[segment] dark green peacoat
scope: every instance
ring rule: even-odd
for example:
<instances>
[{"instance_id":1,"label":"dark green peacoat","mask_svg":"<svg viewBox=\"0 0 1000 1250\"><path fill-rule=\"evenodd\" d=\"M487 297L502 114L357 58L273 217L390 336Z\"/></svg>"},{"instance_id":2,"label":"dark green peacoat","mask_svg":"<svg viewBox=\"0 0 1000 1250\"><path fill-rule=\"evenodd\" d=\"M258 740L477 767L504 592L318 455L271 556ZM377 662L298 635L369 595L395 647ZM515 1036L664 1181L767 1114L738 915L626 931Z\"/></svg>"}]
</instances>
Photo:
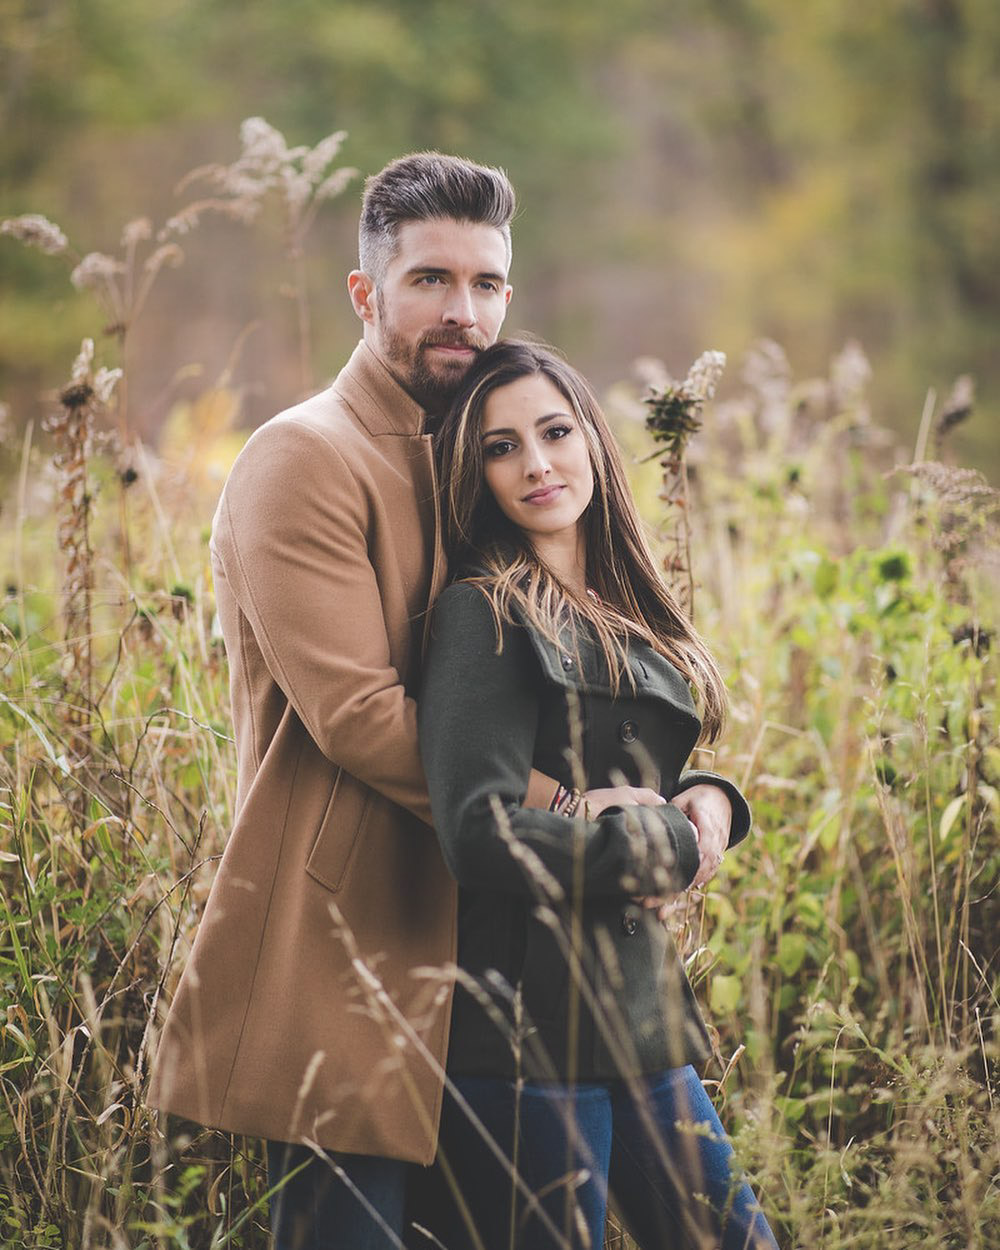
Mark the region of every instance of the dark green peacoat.
<instances>
[{"instance_id":1,"label":"dark green peacoat","mask_svg":"<svg viewBox=\"0 0 1000 1250\"><path fill-rule=\"evenodd\" d=\"M693 784L709 781L726 789L734 805L731 845L747 834L751 813L738 789L714 774L683 769L701 728L687 684L674 666L643 643L629 647L630 670L615 697L599 647L582 639L578 649L556 647L526 624L504 626L499 654L494 617L482 590L467 582L455 582L436 601L418 711L421 750L436 828L447 863L459 884L459 982L454 1001L447 1068L454 1073L600 1081L701 1061L709 1051L705 1028L673 943L653 911L639 907L632 896L684 890L691 883L700 861L693 827L677 806L613 808L590 821L522 807L530 769L535 768L569 786L595 788L618 784L649 786L669 798Z\"/></svg>"}]
</instances>

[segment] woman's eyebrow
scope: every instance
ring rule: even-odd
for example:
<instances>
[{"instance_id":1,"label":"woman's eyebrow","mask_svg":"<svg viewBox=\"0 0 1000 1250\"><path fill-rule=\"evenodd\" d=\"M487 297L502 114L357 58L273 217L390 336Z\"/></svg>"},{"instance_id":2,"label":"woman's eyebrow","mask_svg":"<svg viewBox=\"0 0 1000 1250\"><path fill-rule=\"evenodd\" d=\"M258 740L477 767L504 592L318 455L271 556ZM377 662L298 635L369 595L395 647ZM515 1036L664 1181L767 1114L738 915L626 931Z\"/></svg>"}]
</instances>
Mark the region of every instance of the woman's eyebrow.
<instances>
[{"instance_id":1,"label":"woman's eyebrow","mask_svg":"<svg viewBox=\"0 0 1000 1250\"><path fill-rule=\"evenodd\" d=\"M557 411L552 413L544 415L536 419L535 423L536 427L540 426L550 421L557 419L572 419L572 413ZM517 431L510 427L502 427L483 432L481 437L484 440L490 437L501 435L516 435Z\"/></svg>"}]
</instances>

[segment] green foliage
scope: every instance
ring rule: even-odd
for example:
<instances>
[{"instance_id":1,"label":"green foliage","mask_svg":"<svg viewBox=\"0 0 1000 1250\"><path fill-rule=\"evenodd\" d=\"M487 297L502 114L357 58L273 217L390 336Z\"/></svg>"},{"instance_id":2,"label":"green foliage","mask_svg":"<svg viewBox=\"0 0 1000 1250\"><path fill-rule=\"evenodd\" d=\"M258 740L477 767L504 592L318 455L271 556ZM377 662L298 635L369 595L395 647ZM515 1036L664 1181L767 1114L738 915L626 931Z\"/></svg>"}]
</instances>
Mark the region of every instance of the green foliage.
<instances>
[{"instance_id":1,"label":"green foliage","mask_svg":"<svg viewBox=\"0 0 1000 1250\"><path fill-rule=\"evenodd\" d=\"M737 1099L747 1117L738 1141L753 1175L785 1216L790 1244L910 1245L921 1228L933 1229L934 1244L988 1245L987 1230L999 1215L989 1178L995 1171L998 979L992 956L998 922L997 661L986 627L996 616L996 530L986 536L974 515L958 521L947 502L963 475L943 470L934 492L897 475L886 493L877 454L854 460L855 419L827 406L818 422L790 396L778 411L765 387L709 414L704 429L713 446L695 462L694 550L699 626L718 649L733 691L733 717L716 767L741 779L752 799L757 826L753 840L728 857L690 941L710 951L709 1001L719 1033L720 1059L746 1043L753 1080ZM957 579L949 555L954 537L968 556ZM791 481L785 447L806 443ZM933 1162L917 1145L926 1131L936 1143ZM987 515L996 500L987 494L979 507Z\"/></svg>"}]
</instances>

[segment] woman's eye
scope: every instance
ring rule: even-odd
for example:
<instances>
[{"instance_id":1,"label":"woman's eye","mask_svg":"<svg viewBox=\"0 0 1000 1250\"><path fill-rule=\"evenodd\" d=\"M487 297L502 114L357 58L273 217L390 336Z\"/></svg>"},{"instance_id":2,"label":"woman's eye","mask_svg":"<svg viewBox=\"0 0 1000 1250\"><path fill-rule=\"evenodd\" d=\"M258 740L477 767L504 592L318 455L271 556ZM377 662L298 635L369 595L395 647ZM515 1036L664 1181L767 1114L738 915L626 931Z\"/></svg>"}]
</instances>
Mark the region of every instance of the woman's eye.
<instances>
[{"instance_id":1,"label":"woman's eye","mask_svg":"<svg viewBox=\"0 0 1000 1250\"><path fill-rule=\"evenodd\" d=\"M572 426L565 424L558 424L547 427L545 437L553 439L561 439L572 432Z\"/></svg>"},{"instance_id":2,"label":"woman's eye","mask_svg":"<svg viewBox=\"0 0 1000 1250\"><path fill-rule=\"evenodd\" d=\"M490 458L497 458L507 454L513 448L514 444L506 440L499 440L489 444L486 449L486 455Z\"/></svg>"}]
</instances>

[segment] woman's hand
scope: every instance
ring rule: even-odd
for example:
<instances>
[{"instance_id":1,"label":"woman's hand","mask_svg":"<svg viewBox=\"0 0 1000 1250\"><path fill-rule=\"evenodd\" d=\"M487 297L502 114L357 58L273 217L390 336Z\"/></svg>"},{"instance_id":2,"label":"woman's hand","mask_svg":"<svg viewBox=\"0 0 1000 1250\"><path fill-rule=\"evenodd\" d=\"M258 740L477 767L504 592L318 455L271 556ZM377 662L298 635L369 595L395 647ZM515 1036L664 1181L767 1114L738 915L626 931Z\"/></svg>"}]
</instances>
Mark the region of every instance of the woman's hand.
<instances>
[{"instance_id":1,"label":"woman's hand","mask_svg":"<svg viewBox=\"0 0 1000 1250\"><path fill-rule=\"evenodd\" d=\"M606 809L611 807L632 805L655 806L664 804L668 800L650 788L623 786L587 790L583 796L588 818L593 819Z\"/></svg>"},{"instance_id":2,"label":"woman's hand","mask_svg":"<svg viewBox=\"0 0 1000 1250\"><path fill-rule=\"evenodd\" d=\"M672 801L684 813L695 828L700 854L699 868L689 888L694 888L705 884L715 875L729 842L732 817L732 808L729 798L721 787L708 784L697 784L677 794Z\"/></svg>"},{"instance_id":3,"label":"woman's hand","mask_svg":"<svg viewBox=\"0 0 1000 1250\"><path fill-rule=\"evenodd\" d=\"M732 814L730 799L720 787L709 784L698 784L680 792L671 802L683 812L694 828L699 850L699 867L689 889L706 884L716 873L729 842ZM587 791L584 795L588 817L592 819L608 807L634 805L657 806L668 801L650 788L620 786ZM661 921L665 919L671 902L661 897L640 896L633 900L647 909L656 910Z\"/></svg>"}]
</instances>

